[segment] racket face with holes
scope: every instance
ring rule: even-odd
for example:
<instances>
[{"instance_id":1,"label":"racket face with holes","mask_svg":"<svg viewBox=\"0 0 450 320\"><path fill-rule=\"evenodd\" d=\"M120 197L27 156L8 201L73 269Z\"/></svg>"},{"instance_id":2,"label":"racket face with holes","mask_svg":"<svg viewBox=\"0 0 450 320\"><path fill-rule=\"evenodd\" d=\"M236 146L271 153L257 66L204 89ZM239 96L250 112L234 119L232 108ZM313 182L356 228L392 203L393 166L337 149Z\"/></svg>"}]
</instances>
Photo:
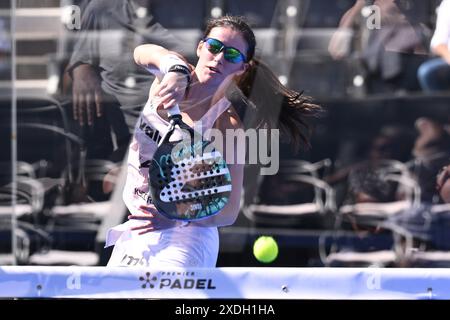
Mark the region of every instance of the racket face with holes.
<instances>
[{"instance_id":1,"label":"racket face with holes","mask_svg":"<svg viewBox=\"0 0 450 320\"><path fill-rule=\"evenodd\" d=\"M159 146L153 157L149 170L150 190L153 203L160 213L171 219L190 221L202 219L217 214L227 204L231 191L231 178L228 167L219 151L214 150L208 141L200 141L200 143L168 142Z\"/></svg>"}]
</instances>

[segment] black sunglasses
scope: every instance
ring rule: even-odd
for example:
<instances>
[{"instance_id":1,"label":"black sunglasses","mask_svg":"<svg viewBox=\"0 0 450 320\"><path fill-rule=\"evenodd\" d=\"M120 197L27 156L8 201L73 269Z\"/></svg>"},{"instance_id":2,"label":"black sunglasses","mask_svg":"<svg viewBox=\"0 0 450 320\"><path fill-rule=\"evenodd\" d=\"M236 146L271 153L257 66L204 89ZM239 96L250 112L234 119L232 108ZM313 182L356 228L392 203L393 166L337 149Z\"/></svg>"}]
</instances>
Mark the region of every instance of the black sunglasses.
<instances>
[{"instance_id":1,"label":"black sunglasses","mask_svg":"<svg viewBox=\"0 0 450 320\"><path fill-rule=\"evenodd\" d=\"M213 54L217 54L223 51L225 60L226 60L232 63L237 63L241 62L246 61L246 57L237 49L233 47L229 47L225 46L222 42L216 39L212 38L206 38L202 40L205 43L208 50L210 52Z\"/></svg>"}]
</instances>

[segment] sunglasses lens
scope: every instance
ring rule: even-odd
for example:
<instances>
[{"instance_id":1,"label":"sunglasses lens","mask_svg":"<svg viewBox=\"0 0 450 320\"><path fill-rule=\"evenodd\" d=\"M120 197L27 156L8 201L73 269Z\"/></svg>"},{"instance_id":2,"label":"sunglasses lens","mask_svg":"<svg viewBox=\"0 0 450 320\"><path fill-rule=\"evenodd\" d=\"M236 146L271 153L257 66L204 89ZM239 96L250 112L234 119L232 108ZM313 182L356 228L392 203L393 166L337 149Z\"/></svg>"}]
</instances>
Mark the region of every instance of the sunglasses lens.
<instances>
[{"instance_id":1,"label":"sunglasses lens","mask_svg":"<svg viewBox=\"0 0 450 320\"><path fill-rule=\"evenodd\" d=\"M223 46L224 45L220 42L214 39L207 39L206 41L208 50L212 53L215 54L219 53L221 50Z\"/></svg>"},{"instance_id":2,"label":"sunglasses lens","mask_svg":"<svg viewBox=\"0 0 450 320\"><path fill-rule=\"evenodd\" d=\"M240 51L234 48L230 47L225 47L223 43L216 39L210 38L208 38L204 40L206 42L208 51L212 53L213 54L217 54L224 50L224 56L225 60L226 60L233 63L238 63L244 60L243 56Z\"/></svg>"},{"instance_id":3,"label":"sunglasses lens","mask_svg":"<svg viewBox=\"0 0 450 320\"><path fill-rule=\"evenodd\" d=\"M238 50L231 48L227 48L227 49L225 52L225 59L231 62L236 63L242 61L242 57L240 52Z\"/></svg>"}]
</instances>

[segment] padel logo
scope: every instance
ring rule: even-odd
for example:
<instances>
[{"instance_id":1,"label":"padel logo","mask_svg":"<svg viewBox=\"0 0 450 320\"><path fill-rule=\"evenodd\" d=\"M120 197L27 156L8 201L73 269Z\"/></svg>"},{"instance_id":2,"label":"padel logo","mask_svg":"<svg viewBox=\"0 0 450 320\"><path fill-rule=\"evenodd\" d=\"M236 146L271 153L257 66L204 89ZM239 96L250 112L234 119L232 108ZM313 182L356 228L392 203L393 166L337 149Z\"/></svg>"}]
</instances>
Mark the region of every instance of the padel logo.
<instances>
[{"instance_id":1,"label":"padel logo","mask_svg":"<svg viewBox=\"0 0 450 320\"><path fill-rule=\"evenodd\" d=\"M190 208L192 211L197 210L201 210L203 207L201 203L196 203L198 204L192 204L190 207Z\"/></svg>"},{"instance_id":2,"label":"padel logo","mask_svg":"<svg viewBox=\"0 0 450 320\"><path fill-rule=\"evenodd\" d=\"M157 277L155 276L151 277L151 273L149 272L147 272L143 278L143 276L139 277L139 280L145 282L140 286L144 289L147 288L147 284L149 288L154 288L154 286L153 282L157 280Z\"/></svg>"},{"instance_id":3,"label":"padel logo","mask_svg":"<svg viewBox=\"0 0 450 320\"><path fill-rule=\"evenodd\" d=\"M144 276L139 277L139 281L144 282L140 285L143 289L150 288L148 289L171 290L215 290L216 286L213 284L213 279L209 278L200 278L196 277L194 272L160 272L159 277L155 276L151 276L151 272L147 272Z\"/></svg>"}]
</instances>

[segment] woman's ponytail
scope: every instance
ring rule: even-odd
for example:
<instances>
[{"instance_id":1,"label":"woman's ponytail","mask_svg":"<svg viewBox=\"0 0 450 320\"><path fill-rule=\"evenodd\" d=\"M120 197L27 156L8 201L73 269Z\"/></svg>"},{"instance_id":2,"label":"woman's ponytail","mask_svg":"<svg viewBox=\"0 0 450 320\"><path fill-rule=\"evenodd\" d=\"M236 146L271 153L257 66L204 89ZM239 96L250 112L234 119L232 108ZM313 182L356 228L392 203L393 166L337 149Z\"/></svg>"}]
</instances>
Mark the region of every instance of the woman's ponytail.
<instances>
[{"instance_id":1,"label":"woman's ponytail","mask_svg":"<svg viewBox=\"0 0 450 320\"><path fill-rule=\"evenodd\" d=\"M320 106L311 102L311 98L306 96L301 93L289 89L282 84L277 77L265 63L255 58L249 62L249 69L237 80L237 85L242 92L256 108L253 124L256 127L276 128L280 129L282 136L288 139L296 150L302 145L309 147L309 139L311 132L311 128L306 118L310 118L319 116L324 111Z\"/></svg>"}]
</instances>

